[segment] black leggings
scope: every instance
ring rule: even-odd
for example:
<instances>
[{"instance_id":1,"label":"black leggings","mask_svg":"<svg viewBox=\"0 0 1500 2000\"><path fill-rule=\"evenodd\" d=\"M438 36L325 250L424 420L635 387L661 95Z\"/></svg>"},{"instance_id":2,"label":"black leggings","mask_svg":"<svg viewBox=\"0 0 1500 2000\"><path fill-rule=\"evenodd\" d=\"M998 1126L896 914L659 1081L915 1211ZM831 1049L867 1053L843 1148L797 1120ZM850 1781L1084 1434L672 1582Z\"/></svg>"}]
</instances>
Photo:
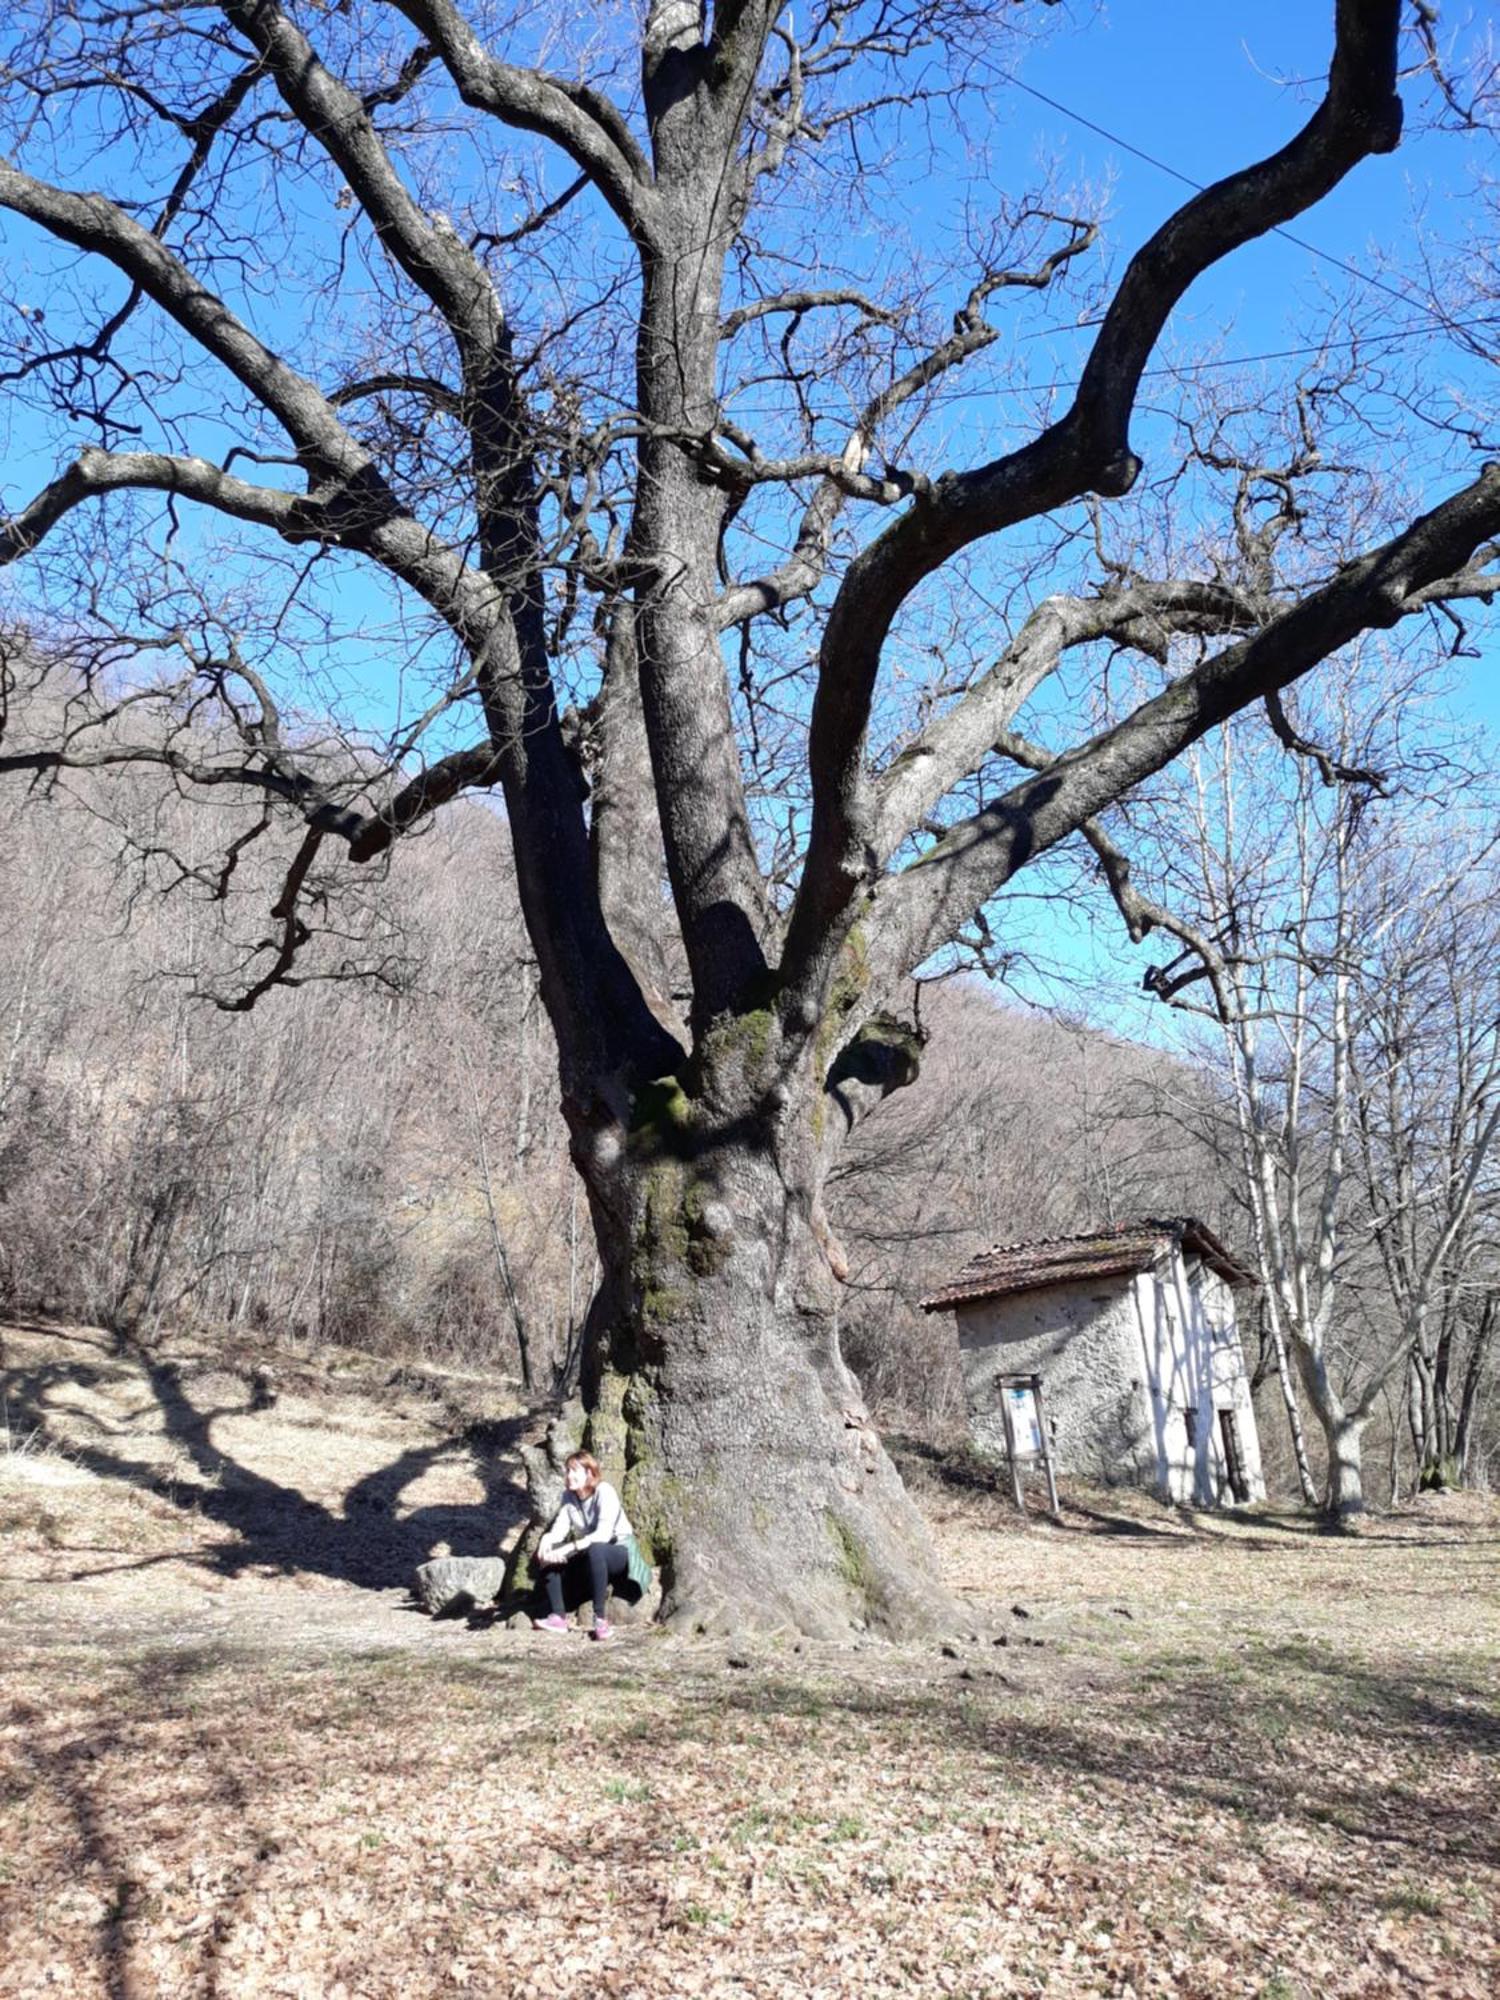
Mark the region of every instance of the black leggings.
<instances>
[{"instance_id":1,"label":"black leggings","mask_svg":"<svg viewBox=\"0 0 1500 2000\"><path fill-rule=\"evenodd\" d=\"M592 1543L562 1566L548 1565L543 1572L550 1613L559 1616L564 1615L564 1578L577 1587L577 1597L581 1601L585 1575L596 1621L604 1619L606 1596L609 1582L626 1574L628 1570L628 1553L623 1543Z\"/></svg>"}]
</instances>

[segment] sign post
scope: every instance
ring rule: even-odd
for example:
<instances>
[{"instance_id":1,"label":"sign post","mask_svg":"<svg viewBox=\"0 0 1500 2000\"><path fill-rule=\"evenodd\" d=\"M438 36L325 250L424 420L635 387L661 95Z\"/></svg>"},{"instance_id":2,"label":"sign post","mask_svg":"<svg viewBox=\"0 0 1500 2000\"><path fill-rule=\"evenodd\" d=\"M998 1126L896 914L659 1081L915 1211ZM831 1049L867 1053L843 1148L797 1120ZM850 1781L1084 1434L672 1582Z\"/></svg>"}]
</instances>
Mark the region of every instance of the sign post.
<instances>
[{"instance_id":1,"label":"sign post","mask_svg":"<svg viewBox=\"0 0 1500 2000\"><path fill-rule=\"evenodd\" d=\"M1000 1378L1002 1416L1014 1502L1018 1512L1024 1516L1025 1508L1020 1467L1020 1452L1012 1396L1006 1378Z\"/></svg>"},{"instance_id":2,"label":"sign post","mask_svg":"<svg viewBox=\"0 0 1500 2000\"><path fill-rule=\"evenodd\" d=\"M1022 1467L1040 1461L1045 1471L1052 1519L1061 1522L1061 1512L1044 1411L1041 1375L1001 1375L995 1378L1000 1393L1002 1417L1014 1500L1018 1511L1025 1515Z\"/></svg>"}]
</instances>

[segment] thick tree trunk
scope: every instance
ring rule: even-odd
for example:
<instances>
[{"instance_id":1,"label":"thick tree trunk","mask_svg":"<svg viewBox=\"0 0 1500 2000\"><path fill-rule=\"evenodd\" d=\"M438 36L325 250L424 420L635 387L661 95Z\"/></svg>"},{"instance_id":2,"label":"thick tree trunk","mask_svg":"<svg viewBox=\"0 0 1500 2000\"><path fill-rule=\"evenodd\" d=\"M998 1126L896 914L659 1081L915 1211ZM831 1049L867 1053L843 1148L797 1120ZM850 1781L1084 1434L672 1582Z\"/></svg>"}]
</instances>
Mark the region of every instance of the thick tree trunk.
<instances>
[{"instance_id":1,"label":"thick tree trunk","mask_svg":"<svg viewBox=\"0 0 1500 2000\"><path fill-rule=\"evenodd\" d=\"M925 1530L872 1426L858 1385L838 1352L839 1295L816 1202L822 1094L769 1076L775 1032L770 1014L751 1015L710 1033L708 1063L700 1050L692 1094L671 1078L638 1092L629 1129L575 1126L575 1152L589 1187L605 1275L587 1332L583 1385L589 1447L621 1485L628 1514L664 1581L663 1618L700 1630L779 1629L829 1637L868 1627L894 1634L950 1625L958 1613L943 1590Z\"/></svg>"}]
</instances>

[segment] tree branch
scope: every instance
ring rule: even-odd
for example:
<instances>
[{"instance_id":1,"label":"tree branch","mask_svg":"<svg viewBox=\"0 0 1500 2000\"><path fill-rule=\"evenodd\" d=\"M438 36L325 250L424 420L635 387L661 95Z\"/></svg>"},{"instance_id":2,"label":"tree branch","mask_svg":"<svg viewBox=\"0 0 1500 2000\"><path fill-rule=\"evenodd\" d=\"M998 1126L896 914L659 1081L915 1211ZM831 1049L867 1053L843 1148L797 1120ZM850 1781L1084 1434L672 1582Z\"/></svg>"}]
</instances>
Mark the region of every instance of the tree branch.
<instances>
[{"instance_id":1,"label":"tree branch","mask_svg":"<svg viewBox=\"0 0 1500 2000\"><path fill-rule=\"evenodd\" d=\"M364 813L330 799L313 778L272 761L215 765L166 745L122 743L80 748L68 743L64 747L0 753L0 775L29 773L35 776L69 770L99 770L145 764L165 769L184 782L205 789L231 787L259 793L294 808L313 832L337 836L352 845L370 827Z\"/></svg>"},{"instance_id":2,"label":"tree branch","mask_svg":"<svg viewBox=\"0 0 1500 2000\"><path fill-rule=\"evenodd\" d=\"M223 1012L250 1012L262 996L277 984L296 984L289 976L298 952L311 936L310 928L299 915L298 903L309 872L322 844L323 834L319 829L309 829L292 861L271 914L281 926L280 940L266 941L274 946L274 955L270 968L247 989L232 999L216 999L215 1003Z\"/></svg>"},{"instance_id":3,"label":"tree branch","mask_svg":"<svg viewBox=\"0 0 1500 2000\"><path fill-rule=\"evenodd\" d=\"M114 453L87 447L73 465L46 487L18 514L0 522L0 568L15 561L37 546L56 524L84 501L110 492L133 489L154 490L197 500L235 518L272 527L289 539L302 539L313 533L316 509L305 497L246 482L200 458L146 452Z\"/></svg>"},{"instance_id":4,"label":"tree branch","mask_svg":"<svg viewBox=\"0 0 1500 2000\"><path fill-rule=\"evenodd\" d=\"M351 859L364 864L387 850L405 832L465 791L491 788L500 785L504 767L493 745L486 743L451 752L423 770L399 789L388 802L377 807L348 842Z\"/></svg>"},{"instance_id":5,"label":"tree branch","mask_svg":"<svg viewBox=\"0 0 1500 2000\"><path fill-rule=\"evenodd\" d=\"M847 288L792 289L776 295L754 300L731 311L721 322L720 338L729 339L746 325L766 317L784 313L800 316L815 309L847 306L856 308L865 319L882 325L894 325L898 319L897 313L872 303L860 292Z\"/></svg>"},{"instance_id":6,"label":"tree branch","mask_svg":"<svg viewBox=\"0 0 1500 2000\"><path fill-rule=\"evenodd\" d=\"M586 86L501 61L487 51L452 0L389 0L437 51L464 102L516 128L535 133L559 145L590 178L634 239L649 238L655 208L651 168L620 112L601 94Z\"/></svg>"},{"instance_id":7,"label":"tree branch","mask_svg":"<svg viewBox=\"0 0 1500 2000\"><path fill-rule=\"evenodd\" d=\"M1026 446L982 467L945 478L856 558L845 575L825 631L808 751L815 796L808 859L789 929L788 966L792 980L822 982L832 965L829 933L869 878L871 845L863 744L884 643L900 607L924 579L971 542L1093 491L1112 497L1129 491L1141 468L1130 446L1129 429L1141 373L1170 312L1196 278L1235 249L1300 214L1324 196L1366 155L1393 150L1402 126L1395 71L1401 0L1337 0L1334 54L1326 96L1302 131L1281 151L1218 182L1184 204L1132 259L1104 317L1068 413Z\"/></svg>"},{"instance_id":8,"label":"tree branch","mask_svg":"<svg viewBox=\"0 0 1500 2000\"><path fill-rule=\"evenodd\" d=\"M1287 750L1314 763L1324 784L1329 787L1340 783L1362 785L1383 796L1386 791L1385 774L1370 768L1345 765L1298 732L1288 717L1278 691L1272 688L1264 696L1264 707L1274 733Z\"/></svg>"},{"instance_id":9,"label":"tree branch","mask_svg":"<svg viewBox=\"0 0 1500 2000\"><path fill-rule=\"evenodd\" d=\"M252 43L290 111L340 168L387 254L428 299L437 305L464 351L485 356L493 347L503 324L499 304L486 271L450 226L437 225L407 192L380 138L365 101L326 69L309 41L273 0L220 0L229 21Z\"/></svg>"},{"instance_id":10,"label":"tree branch","mask_svg":"<svg viewBox=\"0 0 1500 2000\"><path fill-rule=\"evenodd\" d=\"M1206 660L1111 729L1059 757L1044 771L953 828L911 868L880 886L866 921L881 967L871 992L884 991L948 939L969 914L1002 887L1026 862L1050 848L1239 708L1295 681L1365 631L1389 628L1426 605L1443 577L1464 578L1473 551L1500 530L1500 465L1489 465L1476 480L1379 548L1356 560L1249 637Z\"/></svg>"},{"instance_id":11,"label":"tree branch","mask_svg":"<svg viewBox=\"0 0 1500 2000\"><path fill-rule=\"evenodd\" d=\"M1194 973L1173 977L1170 968L1151 966L1144 976L1144 987L1169 1004L1185 1008L1177 994L1201 978L1209 980L1215 999L1214 1017L1223 1023L1231 1020L1234 1010L1226 959L1214 941L1162 904L1141 892L1133 882L1130 860L1097 819L1085 819L1078 829L1093 850L1131 942L1140 943L1152 932L1159 929L1176 938L1200 963ZM998 738L995 749L1031 772L1045 772L1054 768L1056 757L1017 733L1007 731ZM1208 1010L1190 1007L1186 1011L1203 1012Z\"/></svg>"},{"instance_id":12,"label":"tree branch","mask_svg":"<svg viewBox=\"0 0 1500 2000\"><path fill-rule=\"evenodd\" d=\"M465 400L460 392L432 377L402 373L383 373L345 384L330 392L329 401L334 408L341 408L351 403L380 395L407 394L422 398L448 415L462 418Z\"/></svg>"},{"instance_id":13,"label":"tree branch","mask_svg":"<svg viewBox=\"0 0 1500 2000\"><path fill-rule=\"evenodd\" d=\"M342 424L324 394L271 351L151 233L100 194L75 194L33 178L0 161L0 206L26 217L59 239L105 259L130 278L206 352L223 365L279 421L310 466L331 475L351 477L371 471L369 456Z\"/></svg>"},{"instance_id":14,"label":"tree branch","mask_svg":"<svg viewBox=\"0 0 1500 2000\"><path fill-rule=\"evenodd\" d=\"M746 484L820 476L820 483L804 512L789 559L766 577L730 588L718 603L720 630L765 612L779 609L813 592L824 575L834 527L848 497L864 498L889 507L917 492L930 497L932 482L892 471L880 480L864 474L881 424L938 379L993 343L999 333L983 319L982 305L999 290L1046 288L1058 270L1089 247L1097 234L1096 225L1073 218L1048 217L1067 223L1072 235L1033 270L1000 269L983 272L954 316L954 333L892 380L865 405L838 459L822 455L778 463L759 460L746 440L740 440L747 457L738 463L721 453L719 471L732 482L738 477ZM767 310L781 310L786 299L819 298L814 294L786 294L783 300L765 301ZM856 295L824 294L827 300L843 297L863 305Z\"/></svg>"},{"instance_id":15,"label":"tree branch","mask_svg":"<svg viewBox=\"0 0 1500 2000\"><path fill-rule=\"evenodd\" d=\"M873 848L882 866L955 785L978 768L1012 720L1069 649L1108 637L1156 654L1163 652L1166 638L1173 633L1224 634L1256 625L1270 614L1270 606L1221 584L1192 581L1138 582L1089 600L1059 595L1048 598L1031 613L1008 651L953 706L935 720L894 761L875 785Z\"/></svg>"}]
</instances>

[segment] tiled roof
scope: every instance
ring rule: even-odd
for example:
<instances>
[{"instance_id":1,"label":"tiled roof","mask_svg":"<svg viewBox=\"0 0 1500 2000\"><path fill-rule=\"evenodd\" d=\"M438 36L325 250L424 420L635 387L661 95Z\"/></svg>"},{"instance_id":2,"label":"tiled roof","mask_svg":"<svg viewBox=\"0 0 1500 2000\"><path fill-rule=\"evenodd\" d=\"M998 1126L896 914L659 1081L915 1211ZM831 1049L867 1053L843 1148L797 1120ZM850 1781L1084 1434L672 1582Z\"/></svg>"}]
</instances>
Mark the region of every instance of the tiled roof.
<instances>
[{"instance_id":1,"label":"tiled roof","mask_svg":"<svg viewBox=\"0 0 1500 2000\"><path fill-rule=\"evenodd\" d=\"M937 1311L977 1300L1107 1276L1130 1275L1149 1269L1171 1247L1179 1245L1187 1252L1197 1254L1231 1286L1255 1285L1254 1275L1234 1258L1205 1225L1192 1218L1138 1218L1106 1230L1053 1239L997 1246L977 1254L948 1285L919 1302L924 1311Z\"/></svg>"}]
</instances>

